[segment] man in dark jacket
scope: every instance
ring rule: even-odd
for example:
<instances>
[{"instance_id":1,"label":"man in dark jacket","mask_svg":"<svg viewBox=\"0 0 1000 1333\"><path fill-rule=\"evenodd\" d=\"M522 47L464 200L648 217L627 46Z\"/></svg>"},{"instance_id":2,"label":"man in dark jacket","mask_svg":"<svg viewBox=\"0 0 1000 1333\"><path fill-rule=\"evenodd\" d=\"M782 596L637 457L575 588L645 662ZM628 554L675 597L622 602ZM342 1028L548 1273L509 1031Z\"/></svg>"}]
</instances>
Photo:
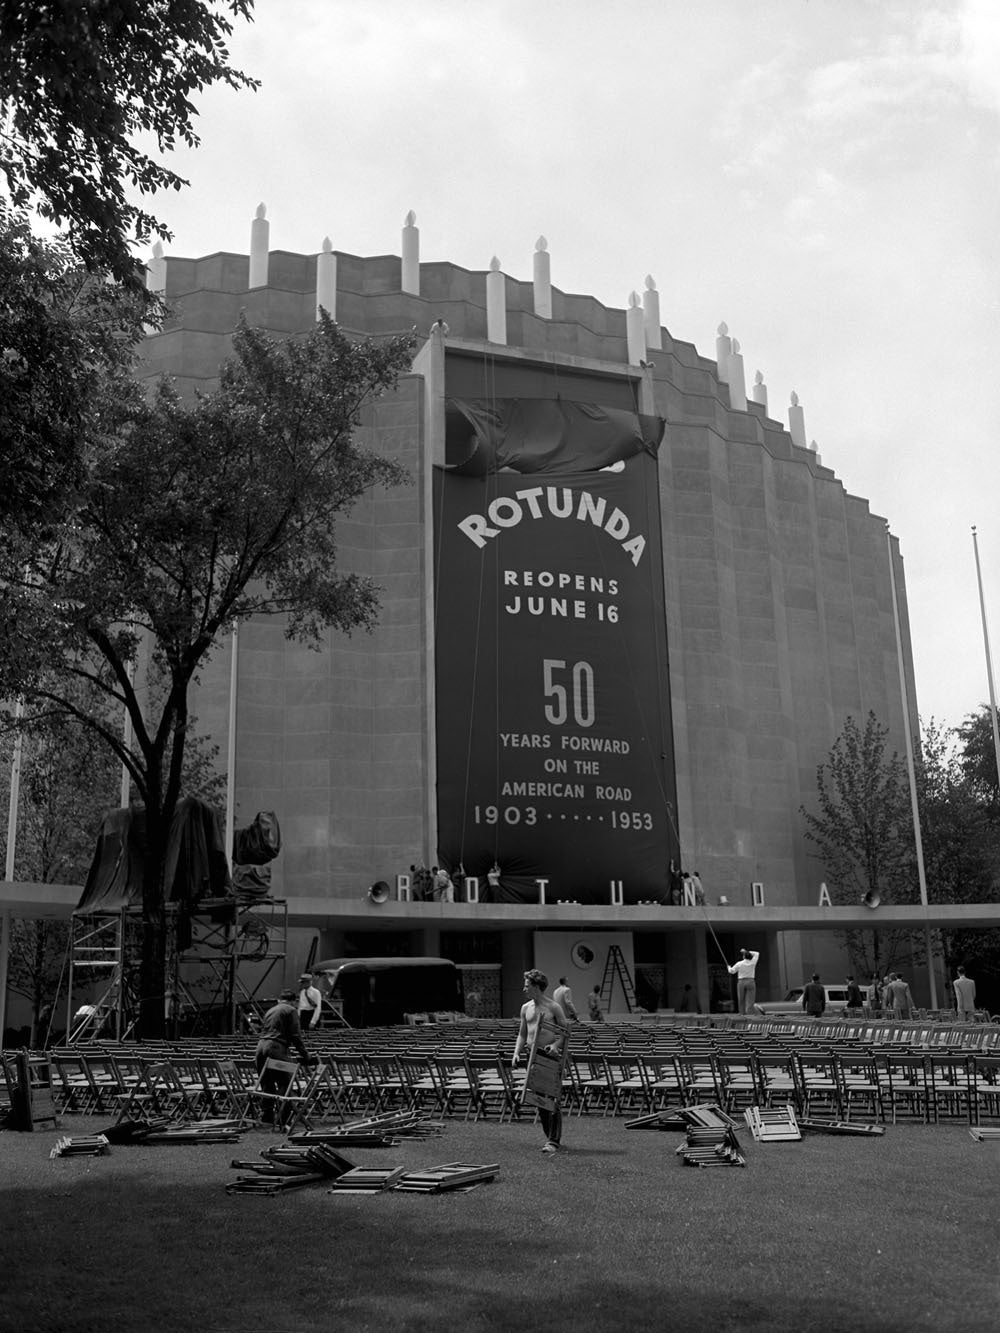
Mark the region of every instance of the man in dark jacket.
<instances>
[{"instance_id":1,"label":"man in dark jacket","mask_svg":"<svg viewBox=\"0 0 1000 1333\"><path fill-rule=\"evenodd\" d=\"M802 1000L803 1008L808 1015L817 1018L821 1017L825 1010L826 1004L825 987L819 983L819 975L814 973L810 981L804 988Z\"/></svg>"},{"instance_id":2,"label":"man in dark jacket","mask_svg":"<svg viewBox=\"0 0 1000 1333\"><path fill-rule=\"evenodd\" d=\"M281 1097L286 1093L292 1076L281 1071L263 1070L267 1059L286 1061L293 1046L306 1064L313 1060L304 1044L296 1006L297 996L294 990L282 990L276 1004L265 1013L261 1026L258 1045L255 1054L255 1065L260 1075L260 1092ZM274 1121L274 1099L266 1097L262 1117L266 1124Z\"/></svg>"}]
</instances>

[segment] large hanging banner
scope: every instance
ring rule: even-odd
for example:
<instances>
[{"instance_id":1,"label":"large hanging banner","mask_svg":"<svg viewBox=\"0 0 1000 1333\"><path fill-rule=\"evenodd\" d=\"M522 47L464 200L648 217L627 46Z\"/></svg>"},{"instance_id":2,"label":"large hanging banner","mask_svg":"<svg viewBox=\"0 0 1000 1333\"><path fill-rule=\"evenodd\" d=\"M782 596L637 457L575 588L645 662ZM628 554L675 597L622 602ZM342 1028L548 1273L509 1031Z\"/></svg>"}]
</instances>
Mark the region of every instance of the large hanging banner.
<instances>
[{"instance_id":1,"label":"large hanging banner","mask_svg":"<svg viewBox=\"0 0 1000 1333\"><path fill-rule=\"evenodd\" d=\"M610 902L667 901L669 862L678 856L656 453L663 423L631 414L573 405L508 400L487 418L477 405L450 403L470 424L464 465L435 471L436 698L438 850L443 865L479 879L481 900Z\"/></svg>"}]
</instances>

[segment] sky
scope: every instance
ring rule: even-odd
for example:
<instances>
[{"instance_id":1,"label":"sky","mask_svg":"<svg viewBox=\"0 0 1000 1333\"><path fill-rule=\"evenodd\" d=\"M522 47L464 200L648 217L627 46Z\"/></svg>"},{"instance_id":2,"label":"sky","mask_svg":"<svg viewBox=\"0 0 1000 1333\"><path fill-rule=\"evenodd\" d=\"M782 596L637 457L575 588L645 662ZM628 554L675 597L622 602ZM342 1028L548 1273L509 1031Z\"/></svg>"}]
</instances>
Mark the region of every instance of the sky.
<instances>
[{"instance_id":1,"label":"sky","mask_svg":"<svg viewBox=\"0 0 1000 1333\"><path fill-rule=\"evenodd\" d=\"M806 434L846 488L889 522L903 552L920 717L955 726L988 699L986 658L971 527L976 526L994 664L1000 651L1000 336L1000 7L995 0L636 0L406 0L257 0L255 23L233 29L231 62L262 82L255 94L216 88L198 96L200 146L168 159L190 187L153 198L153 210L175 233L166 254L247 253L254 210L266 203L271 248L313 253L329 235L335 250L361 255L398 254L404 216L415 211L423 259L485 270L494 254L511 277L530 281L536 239L547 238L554 286L622 308L651 274L660 293L661 323L710 358L721 320L741 344L749 384L762 371L772 417L784 422L793 389L805 410Z\"/></svg>"}]
</instances>

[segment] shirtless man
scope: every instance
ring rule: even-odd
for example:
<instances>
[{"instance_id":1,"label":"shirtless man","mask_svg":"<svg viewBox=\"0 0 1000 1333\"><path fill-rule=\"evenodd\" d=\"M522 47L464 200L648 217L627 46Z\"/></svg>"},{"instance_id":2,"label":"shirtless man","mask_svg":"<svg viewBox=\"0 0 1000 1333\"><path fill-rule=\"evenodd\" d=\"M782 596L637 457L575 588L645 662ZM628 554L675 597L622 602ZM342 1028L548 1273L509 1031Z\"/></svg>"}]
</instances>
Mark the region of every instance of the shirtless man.
<instances>
[{"instance_id":1,"label":"shirtless man","mask_svg":"<svg viewBox=\"0 0 1000 1333\"><path fill-rule=\"evenodd\" d=\"M564 1029L569 1029L569 1022L561 1006L545 994L548 984L546 975L536 968L525 972L523 992L527 1001L520 1009L520 1024L511 1063L516 1067L531 1052L540 1017L544 1015L552 1022ZM539 1120L546 1137L542 1152L555 1153L561 1145L562 1118L560 1105L557 1100L552 1111L538 1107ZM560 1043L556 1042L545 1048L552 1055L560 1054Z\"/></svg>"}]
</instances>

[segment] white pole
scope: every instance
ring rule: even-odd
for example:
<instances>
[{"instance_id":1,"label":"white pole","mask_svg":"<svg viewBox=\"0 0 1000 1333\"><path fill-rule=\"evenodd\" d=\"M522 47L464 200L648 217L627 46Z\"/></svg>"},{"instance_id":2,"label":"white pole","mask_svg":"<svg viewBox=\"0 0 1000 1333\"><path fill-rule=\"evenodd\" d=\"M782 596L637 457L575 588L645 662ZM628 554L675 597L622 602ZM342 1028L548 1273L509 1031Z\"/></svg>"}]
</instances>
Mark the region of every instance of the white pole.
<instances>
[{"instance_id":1,"label":"white pole","mask_svg":"<svg viewBox=\"0 0 1000 1333\"><path fill-rule=\"evenodd\" d=\"M886 533L895 633L897 658L904 723L904 734L910 791L916 855L921 902L926 914L928 901L913 751L913 741L910 730L909 710L905 676L900 623L891 534L887 523ZM931 1006L935 1011L938 1007L936 979L934 970L929 923L925 922L925 938Z\"/></svg>"},{"instance_id":2,"label":"white pole","mask_svg":"<svg viewBox=\"0 0 1000 1333\"><path fill-rule=\"evenodd\" d=\"M977 530L973 524L972 530L983 631L993 739L998 772L1000 777L1000 728L998 728L998 721L991 651L977 539Z\"/></svg>"},{"instance_id":3,"label":"white pole","mask_svg":"<svg viewBox=\"0 0 1000 1333\"><path fill-rule=\"evenodd\" d=\"M12 917L10 909L4 905L0 918L0 1035L6 1025L6 1005L9 965L9 959Z\"/></svg>"},{"instance_id":4,"label":"white pole","mask_svg":"<svg viewBox=\"0 0 1000 1333\"><path fill-rule=\"evenodd\" d=\"M13 882L14 872L18 814L20 776L22 753L22 735L19 729L15 735L11 767L5 873L5 880ZM15 704L14 717L15 726L19 723L24 711L23 699L18 699Z\"/></svg>"},{"instance_id":5,"label":"white pole","mask_svg":"<svg viewBox=\"0 0 1000 1333\"><path fill-rule=\"evenodd\" d=\"M235 777L239 640L239 624L235 620L232 627L227 749L227 773L225 839L226 854L232 867L235 814Z\"/></svg>"},{"instance_id":6,"label":"white pole","mask_svg":"<svg viewBox=\"0 0 1000 1333\"><path fill-rule=\"evenodd\" d=\"M19 729L15 735L11 767L7 841L6 849L5 880L12 883L14 877L20 774L22 751L22 736ZM11 911L5 905L0 918L0 1037L6 1024L6 1006L11 928ZM14 718L16 724L23 715L23 699L18 699L15 704Z\"/></svg>"}]
</instances>

